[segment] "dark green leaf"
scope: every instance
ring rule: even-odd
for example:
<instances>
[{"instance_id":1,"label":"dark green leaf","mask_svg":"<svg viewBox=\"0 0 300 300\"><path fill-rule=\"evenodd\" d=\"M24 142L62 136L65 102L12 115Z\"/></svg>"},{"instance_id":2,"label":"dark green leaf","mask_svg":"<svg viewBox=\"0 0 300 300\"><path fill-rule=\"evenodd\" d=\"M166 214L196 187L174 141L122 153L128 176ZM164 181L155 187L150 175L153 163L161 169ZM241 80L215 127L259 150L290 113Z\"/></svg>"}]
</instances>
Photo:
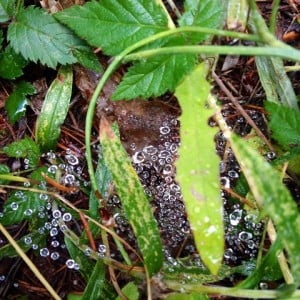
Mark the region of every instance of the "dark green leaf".
<instances>
[{"instance_id":1,"label":"dark green leaf","mask_svg":"<svg viewBox=\"0 0 300 300\"><path fill-rule=\"evenodd\" d=\"M28 165L30 166L28 167L33 167L37 166L39 161L40 155L40 150L33 140L28 137L25 137L24 139L14 142L7 146L3 147L3 152L7 154L8 156L18 158L27 158L29 161Z\"/></svg>"},{"instance_id":2,"label":"dark green leaf","mask_svg":"<svg viewBox=\"0 0 300 300\"><path fill-rule=\"evenodd\" d=\"M216 275L222 263L224 247L223 204L220 193L219 178L219 158L215 152L215 147L214 138L216 131L209 126L207 120L214 113L207 108L207 102L211 86L206 79L207 71L205 65L201 64L189 75L185 79L176 89L176 96L182 109L182 114L180 117L180 122L181 126L180 130L181 144L179 150L179 158L176 163L177 173L176 178L181 186L183 197L196 246L202 260L212 273Z\"/></svg>"},{"instance_id":3,"label":"dark green leaf","mask_svg":"<svg viewBox=\"0 0 300 300\"><path fill-rule=\"evenodd\" d=\"M281 145L285 148L291 146L300 145L300 111L282 105L278 105L272 102L266 102L265 106L269 114L269 120L270 118L269 126L272 131L272 137Z\"/></svg>"},{"instance_id":4,"label":"dark green leaf","mask_svg":"<svg viewBox=\"0 0 300 300\"><path fill-rule=\"evenodd\" d=\"M35 93L35 89L30 83L21 81L17 84L14 90L7 99L5 105L5 107L7 111L10 123L13 124L19 120L25 114L28 101L26 97L27 95L31 95Z\"/></svg>"},{"instance_id":5,"label":"dark green leaf","mask_svg":"<svg viewBox=\"0 0 300 300\"><path fill-rule=\"evenodd\" d=\"M89 278L89 280L83 294L82 299L82 300L99 299L100 297L103 293L103 289L106 281L105 277L106 273L106 269L104 264L102 260L98 260L95 265L92 273Z\"/></svg>"},{"instance_id":6,"label":"dark green leaf","mask_svg":"<svg viewBox=\"0 0 300 300\"><path fill-rule=\"evenodd\" d=\"M99 73L103 72L103 69L97 57L91 50L89 47L77 47L77 48L73 50L73 54L79 63L85 67L86 68L94 71Z\"/></svg>"},{"instance_id":7,"label":"dark green leaf","mask_svg":"<svg viewBox=\"0 0 300 300\"><path fill-rule=\"evenodd\" d=\"M105 54L114 55L118 54L131 45L142 39L168 29L167 24L167 18L162 8L155 1L141 0L103 0L99 2L94 1L86 3L84 6L73 6L54 15L57 19L67 25L90 44L97 47L101 47Z\"/></svg>"},{"instance_id":8,"label":"dark green leaf","mask_svg":"<svg viewBox=\"0 0 300 300\"><path fill-rule=\"evenodd\" d=\"M82 251L75 245L73 243L69 238L65 236L64 240L68 251L71 257L80 267L80 273L81 273L87 282L93 272L94 266L94 262L86 257Z\"/></svg>"},{"instance_id":9,"label":"dark green leaf","mask_svg":"<svg viewBox=\"0 0 300 300\"><path fill-rule=\"evenodd\" d=\"M280 279L282 275L278 262L278 254L282 249L282 243L277 239L275 243L271 247L268 252L263 258L258 268L254 269L251 273L245 280L238 284L238 287L245 289L255 288L261 280L268 281L274 281ZM246 263L245 266L246 269Z\"/></svg>"},{"instance_id":10,"label":"dark green leaf","mask_svg":"<svg viewBox=\"0 0 300 300\"><path fill-rule=\"evenodd\" d=\"M24 236L19 240L18 239L17 243L22 249L22 250L26 252L31 249L33 244L38 245L40 245L41 242L44 238L43 234L42 236L38 231L33 231L33 232ZM18 256L15 249L13 248L11 244L6 244L6 245L0 248L0 260L4 258L5 257L14 257ZM1 217L0 220L1 222Z\"/></svg>"},{"instance_id":11,"label":"dark green leaf","mask_svg":"<svg viewBox=\"0 0 300 300\"><path fill-rule=\"evenodd\" d=\"M43 10L32 6L30 6L25 9L21 9L17 15L15 20L9 25L7 37L15 51L22 54L25 58L35 62L39 61L44 64L52 68L56 68L57 64L71 64L77 62L77 60L72 53L74 48L81 47L86 45L69 30L57 22L53 16L48 14Z\"/></svg>"},{"instance_id":12,"label":"dark green leaf","mask_svg":"<svg viewBox=\"0 0 300 300\"><path fill-rule=\"evenodd\" d=\"M298 229L300 225L300 217L297 205L294 201L290 193L282 182L281 175L266 162L260 154L248 146L247 142L233 135L230 139L234 153L247 179L250 188L259 206L270 216L274 223L278 232L278 236L281 240L288 254L292 272L297 287L300 283L300 262L299 257L300 233Z\"/></svg>"},{"instance_id":13,"label":"dark green leaf","mask_svg":"<svg viewBox=\"0 0 300 300\"><path fill-rule=\"evenodd\" d=\"M162 246L160 237L156 222L153 215L149 202L144 192L143 188L127 154L120 141L112 130L111 126L105 118L102 118L100 129L100 139L103 151L104 158L111 172L115 187L120 198L126 215L130 223L137 238L137 241L145 263L145 266L151 276L161 268L163 258L162 253Z\"/></svg>"},{"instance_id":14,"label":"dark green leaf","mask_svg":"<svg viewBox=\"0 0 300 300\"><path fill-rule=\"evenodd\" d=\"M218 0L211 1L211 0L187 0L184 2L185 12L179 20L180 26L195 26L212 28L216 28L220 26L222 19L223 11L222 7L223 5L222 1ZM196 44L208 38L209 34L197 33L187 35L189 42Z\"/></svg>"},{"instance_id":15,"label":"dark green leaf","mask_svg":"<svg viewBox=\"0 0 300 300\"><path fill-rule=\"evenodd\" d=\"M25 59L14 51L11 46L7 46L4 52L0 53L0 77L8 79L14 79L19 76L23 75L23 73L22 69L27 63Z\"/></svg>"},{"instance_id":16,"label":"dark green leaf","mask_svg":"<svg viewBox=\"0 0 300 300\"><path fill-rule=\"evenodd\" d=\"M14 10L15 2L15 0L0 0L0 23L2 23L8 21L13 14Z\"/></svg>"},{"instance_id":17,"label":"dark green leaf","mask_svg":"<svg viewBox=\"0 0 300 300\"><path fill-rule=\"evenodd\" d=\"M3 32L4 31L0 30L0 49L2 49L2 43L4 39L3 36Z\"/></svg>"},{"instance_id":18,"label":"dark green leaf","mask_svg":"<svg viewBox=\"0 0 300 300\"><path fill-rule=\"evenodd\" d=\"M58 139L60 135L60 127L64 121L69 109L69 104L71 96L72 91L73 75L71 66L60 67L57 77L52 83L50 87L47 92L42 108L41 112L38 118L36 126L36 138L37 142L43 150L55 149Z\"/></svg>"},{"instance_id":19,"label":"dark green leaf","mask_svg":"<svg viewBox=\"0 0 300 300\"><path fill-rule=\"evenodd\" d=\"M159 96L168 91L173 91L177 85L187 73L193 69L197 58L193 55L179 54L181 55L163 55L150 58L145 61L135 63L127 72L113 95L112 99L117 100L128 99L132 99L140 97L144 98L148 98L152 96ZM180 38L174 38L163 46L182 45L185 43L184 39Z\"/></svg>"},{"instance_id":20,"label":"dark green leaf","mask_svg":"<svg viewBox=\"0 0 300 300\"><path fill-rule=\"evenodd\" d=\"M0 164L0 174L6 174L10 173L10 171L9 167L3 164ZM9 181L0 179L0 184L7 184L8 182Z\"/></svg>"}]
</instances>

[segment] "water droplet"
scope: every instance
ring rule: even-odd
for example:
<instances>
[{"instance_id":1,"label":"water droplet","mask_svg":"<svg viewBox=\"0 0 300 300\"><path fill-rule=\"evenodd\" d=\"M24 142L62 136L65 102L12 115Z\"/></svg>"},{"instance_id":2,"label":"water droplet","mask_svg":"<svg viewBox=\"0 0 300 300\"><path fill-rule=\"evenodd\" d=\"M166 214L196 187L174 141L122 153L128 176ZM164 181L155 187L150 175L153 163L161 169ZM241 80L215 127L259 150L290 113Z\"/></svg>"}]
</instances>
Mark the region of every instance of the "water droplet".
<instances>
[{"instance_id":1,"label":"water droplet","mask_svg":"<svg viewBox=\"0 0 300 300\"><path fill-rule=\"evenodd\" d=\"M14 202L13 201L10 205L11 209L15 211L17 210L19 206L18 203Z\"/></svg>"},{"instance_id":2,"label":"water droplet","mask_svg":"<svg viewBox=\"0 0 300 300\"><path fill-rule=\"evenodd\" d=\"M44 225L44 228L48 230L50 230L52 226L50 222L46 222Z\"/></svg>"},{"instance_id":3,"label":"water droplet","mask_svg":"<svg viewBox=\"0 0 300 300\"><path fill-rule=\"evenodd\" d=\"M56 209L56 211L55 209L52 213L52 216L56 219L61 217L62 213L61 215L61 211Z\"/></svg>"},{"instance_id":4,"label":"water droplet","mask_svg":"<svg viewBox=\"0 0 300 300\"><path fill-rule=\"evenodd\" d=\"M49 252L48 248L44 248L40 249L40 256L45 257L49 256L50 252Z\"/></svg>"},{"instance_id":5,"label":"water droplet","mask_svg":"<svg viewBox=\"0 0 300 300\"><path fill-rule=\"evenodd\" d=\"M52 252L50 256L52 260L57 260L60 256L58 252L53 252L53 254Z\"/></svg>"},{"instance_id":6,"label":"water droplet","mask_svg":"<svg viewBox=\"0 0 300 300\"><path fill-rule=\"evenodd\" d=\"M228 172L228 176L231 178L239 178L239 173L234 170L229 170Z\"/></svg>"},{"instance_id":7,"label":"water droplet","mask_svg":"<svg viewBox=\"0 0 300 300\"><path fill-rule=\"evenodd\" d=\"M25 237L24 238L24 242L26 245L30 245L32 242L32 238L29 236Z\"/></svg>"},{"instance_id":8,"label":"water droplet","mask_svg":"<svg viewBox=\"0 0 300 300\"><path fill-rule=\"evenodd\" d=\"M84 253L86 256L90 256L91 254L91 248L87 247L84 251Z\"/></svg>"},{"instance_id":9,"label":"water droplet","mask_svg":"<svg viewBox=\"0 0 300 300\"><path fill-rule=\"evenodd\" d=\"M259 288L262 289L267 289L268 288L268 284L265 282L260 282L259 284Z\"/></svg>"},{"instance_id":10,"label":"water droplet","mask_svg":"<svg viewBox=\"0 0 300 300\"><path fill-rule=\"evenodd\" d=\"M157 148L153 147L155 146L150 145L148 146L143 148L143 152L147 154L152 155L156 154L158 152Z\"/></svg>"},{"instance_id":11,"label":"water droplet","mask_svg":"<svg viewBox=\"0 0 300 300\"><path fill-rule=\"evenodd\" d=\"M98 247L98 252L103 253L107 252L106 251L106 246L102 244L101 243Z\"/></svg>"},{"instance_id":12,"label":"water droplet","mask_svg":"<svg viewBox=\"0 0 300 300\"><path fill-rule=\"evenodd\" d=\"M79 163L79 160L78 159L75 155L71 154L67 154L65 157L68 163L73 166L76 165L80 164Z\"/></svg>"},{"instance_id":13,"label":"water droplet","mask_svg":"<svg viewBox=\"0 0 300 300\"><path fill-rule=\"evenodd\" d=\"M252 234L250 232L242 231L239 233L239 239L242 241L246 241L251 239L252 238Z\"/></svg>"},{"instance_id":14,"label":"water droplet","mask_svg":"<svg viewBox=\"0 0 300 300\"><path fill-rule=\"evenodd\" d=\"M230 224L234 226L236 226L240 221L242 217L242 210L238 209L234 210L229 216Z\"/></svg>"},{"instance_id":15,"label":"water droplet","mask_svg":"<svg viewBox=\"0 0 300 300\"><path fill-rule=\"evenodd\" d=\"M24 213L26 216L31 216L33 212L33 210L28 208L28 209L25 210Z\"/></svg>"},{"instance_id":16,"label":"water droplet","mask_svg":"<svg viewBox=\"0 0 300 300\"><path fill-rule=\"evenodd\" d=\"M64 183L69 185L73 185L75 181L75 176L71 174L67 174L64 179Z\"/></svg>"},{"instance_id":17,"label":"water droplet","mask_svg":"<svg viewBox=\"0 0 300 300\"><path fill-rule=\"evenodd\" d=\"M30 185L31 185L29 181L27 181L23 183L24 187L30 187Z\"/></svg>"},{"instance_id":18,"label":"water droplet","mask_svg":"<svg viewBox=\"0 0 300 300\"><path fill-rule=\"evenodd\" d=\"M3 282L6 278L6 276L4 275L0 275L0 282Z\"/></svg>"},{"instance_id":19,"label":"water droplet","mask_svg":"<svg viewBox=\"0 0 300 300\"><path fill-rule=\"evenodd\" d=\"M135 152L133 156L132 157L133 164L134 163L138 164L144 161L145 159L144 153L142 152Z\"/></svg>"},{"instance_id":20,"label":"water droplet","mask_svg":"<svg viewBox=\"0 0 300 300\"><path fill-rule=\"evenodd\" d=\"M50 236L52 237L57 235L58 233L58 231L56 227L55 227L51 229L50 232Z\"/></svg>"},{"instance_id":21,"label":"water droplet","mask_svg":"<svg viewBox=\"0 0 300 300\"><path fill-rule=\"evenodd\" d=\"M75 261L72 259L68 259L65 264L66 264L67 268L72 269L74 268Z\"/></svg>"},{"instance_id":22,"label":"water droplet","mask_svg":"<svg viewBox=\"0 0 300 300\"><path fill-rule=\"evenodd\" d=\"M276 158L276 153L272 151L270 153L269 151L266 155L269 160L272 160Z\"/></svg>"},{"instance_id":23,"label":"water droplet","mask_svg":"<svg viewBox=\"0 0 300 300\"><path fill-rule=\"evenodd\" d=\"M228 177L226 177L224 176L220 178L220 181L221 185L225 188L230 188L230 181Z\"/></svg>"},{"instance_id":24,"label":"water droplet","mask_svg":"<svg viewBox=\"0 0 300 300\"><path fill-rule=\"evenodd\" d=\"M59 246L60 244L57 240L54 240L51 242L51 246L55 248Z\"/></svg>"},{"instance_id":25,"label":"water droplet","mask_svg":"<svg viewBox=\"0 0 300 300\"><path fill-rule=\"evenodd\" d=\"M64 213L62 217L63 221L68 222L72 220L72 215L69 213Z\"/></svg>"},{"instance_id":26,"label":"water droplet","mask_svg":"<svg viewBox=\"0 0 300 300\"><path fill-rule=\"evenodd\" d=\"M167 126L163 126L161 127L160 128L160 132L162 135L166 135L166 134L170 133L170 128Z\"/></svg>"},{"instance_id":27,"label":"water droplet","mask_svg":"<svg viewBox=\"0 0 300 300\"><path fill-rule=\"evenodd\" d=\"M36 244L32 244L32 248L33 250L37 250L38 249L38 245Z\"/></svg>"}]
</instances>

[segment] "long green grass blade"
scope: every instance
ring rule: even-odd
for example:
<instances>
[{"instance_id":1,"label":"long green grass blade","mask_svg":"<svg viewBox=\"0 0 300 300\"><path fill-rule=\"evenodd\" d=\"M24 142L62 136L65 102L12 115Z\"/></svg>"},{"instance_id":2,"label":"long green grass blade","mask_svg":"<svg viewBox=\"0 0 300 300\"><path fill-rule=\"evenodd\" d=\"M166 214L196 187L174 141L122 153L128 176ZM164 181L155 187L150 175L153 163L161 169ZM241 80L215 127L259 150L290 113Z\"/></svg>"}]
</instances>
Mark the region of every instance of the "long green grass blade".
<instances>
[{"instance_id":1,"label":"long green grass blade","mask_svg":"<svg viewBox=\"0 0 300 300\"><path fill-rule=\"evenodd\" d=\"M43 150L47 150L54 149L60 134L60 127L64 121L67 114L69 108L69 104L71 96L73 79L73 75L71 66L62 66L59 71L57 77L52 83L48 91L45 99L43 104L41 112L37 121L36 130L36 137L37 141L40 145Z\"/></svg>"},{"instance_id":2,"label":"long green grass blade","mask_svg":"<svg viewBox=\"0 0 300 300\"><path fill-rule=\"evenodd\" d=\"M207 106L207 101L211 87L206 79L207 72L204 64L200 64L177 88L175 94L179 101L182 110L182 114L180 118L181 130L180 128L181 144L179 151L179 158L176 164L177 168L177 178L181 187L189 221L192 229L197 249L204 263L213 274L217 274L222 262L224 248L223 227L223 210L219 182L219 159L215 151L214 136L217 131L208 126L208 118L214 113Z\"/></svg>"},{"instance_id":3,"label":"long green grass blade","mask_svg":"<svg viewBox=\"0 0 300 300\"><path fill-rule=\"evenodd\" d=\"M151 276L153 274L161 268L163 256L162 255L162 246L160 237L156 222L153 216L151 208L142 186L128 156L123 147L118 137L116 136L107 120L103 118L101 122L100 131L100 139L105 160L111 172L115 187L120 198L126 215L130 223L137 238L137 241L145 263L145 266Z\"/></svg>"},{"instance_id":4,"label":"long green grass blade","mask_svg":"<svg viewBox=\"0 0 300 300\"><path fill-rule=\"evenodd\" d=\"M288 190L283 184L279 173L269 164L263 159L260 154L248 146L247 142L235 136L232 136L231 141L231 145L245 175L249 184L249 186L259 206L271 217L277 229L279 238L280 238L288 254L292 272L296 285L299 286L300 282L300 234L299 230L300 226L300 217L297 206Z\"/></svg>"}]
</instances>

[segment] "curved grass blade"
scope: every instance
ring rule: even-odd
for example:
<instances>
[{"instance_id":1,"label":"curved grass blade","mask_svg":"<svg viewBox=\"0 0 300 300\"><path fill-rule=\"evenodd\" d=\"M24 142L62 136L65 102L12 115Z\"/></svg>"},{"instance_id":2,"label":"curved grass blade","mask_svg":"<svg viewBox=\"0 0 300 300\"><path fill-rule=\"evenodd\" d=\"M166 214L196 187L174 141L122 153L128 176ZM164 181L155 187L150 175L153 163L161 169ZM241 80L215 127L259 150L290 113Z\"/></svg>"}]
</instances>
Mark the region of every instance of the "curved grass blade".
<instances>
[{"instance_id":1,"label":"curved grass blade","mask_svg":"<svg viewBox=\"0 0 300 300\"><path fill-rule=\"evenodd\" d=\"M182 114L180 118L181 130L180 128L181 144L179 151L179 158L176 164L177 170L177 178L181 187L189 221L192 229L197 249L204 263L213 274L217 274L222 262L224 248L223 227L223 213L222 202L220 194L219 177L219 159L215 152L214 136L216 131L209 127L207 122L209 117L214 113L207 108L207 99L209 95L210 86L205 77L207 73L204 64L200 64L177 88L175 94L179 102L182 109Z\"/></svg>"},{"instance_id":2,"label":"curved grass blade","mask_svg":"<svg viewBox=\"0 0 300 300\"><path fill-rule=\"evenodd\" d=\"M126 215L130 223L137 238L137 241L145 263L145 266L151 276L161 268L163 258L162 253L162 246L160 237L156 222L153 216L149 202L143 190L143 188L127 154L124 149L119 139L114 133L111 126L105 118L103 118L100 127L100 139L105 160L111 172L115 187L120 198Z\"/></svg>"},{"instance_id":3,"label":"curved grass blade","mask_svg":"<svg viewBox=\"0 0 300 300\"><path fill-rule=\"evenodd\" d=\"M72 88L73 77L72 68L69 66L62 66L59 71L57 77L52 83L48 91L45 99L43 105L42 109L37 121L36 130L36 138L37 142L43 150L47 150L54 149L60 134L60 127L64 121L68 111L71 96Z\"/></svg>"},{"instance_id":4,"label":"curved grass blade","mask_svg":"<svg viewBox=\"0 0 300 300\"><path fill-rule=\"evenodd\" d=\"M271 218L276 226L278 232L278 236L281 240L288 254L292 273L294 277L295 283L298 287L300 284L300 261L299 257L300 249L300 234L299 230L300 224L300 216L298 212L298 208L290 193L283 184L279 173L269 164L263 159L260 154L248 146L247 142L233 135L230 139L232 148L239 163L249 184L249 186L257 202Z\"/></svg>"}]
</instances>

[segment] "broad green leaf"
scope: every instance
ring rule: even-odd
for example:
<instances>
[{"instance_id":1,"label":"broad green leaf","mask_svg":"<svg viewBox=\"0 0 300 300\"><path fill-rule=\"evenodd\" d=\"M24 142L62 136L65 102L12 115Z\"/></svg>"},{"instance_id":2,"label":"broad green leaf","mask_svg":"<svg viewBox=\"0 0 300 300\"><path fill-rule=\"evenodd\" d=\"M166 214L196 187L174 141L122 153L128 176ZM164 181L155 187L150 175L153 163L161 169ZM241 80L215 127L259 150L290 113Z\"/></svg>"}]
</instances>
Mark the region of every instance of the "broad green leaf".
<instances>
[{"instance_id":1,"label":"broad green leaf","mask_svg":"<svg viewBox=\"0 0 300 300\"><path fill-rule=\"evenodd\" d=\"M60 135L60 127L63 123L68 112L69 106L72 90L73 76L72 69L69 65L65 67L61 67L59 71L57 77L52 83L46 95L42 108L41 112L37 120L36 129L36 138L37 142L43 150L55 149L57 141Z\"/></svg>"},{"instance_id":2,"label":"broad green leaf","mask_svg":"<svg viewBox=\"0 0 300 300\"><path fill-rule=\"evenodd\" d=\"M298 101L294 90L290 80L287 75L284 69L284 65L282 59L274 57L261 57L257 56L256 59L256 64L261 83L266 93L266 97L268 101L275 102L281 102L285 105L298 110ZM249 25L253 33L259 34L261 32L268 32L268 28L265 23L261 15L256 11L252 10L250 16ZM258 28L254 22L255 18L259 20L260 28Z\"/></svg>"},{"instance_id":3,"label":"broad green leaf","mask_svg":"<svg viewBox=\"0 0 300 300\"><path fill-rule=\"evenodd\" d=\"M81 37L85 39L89 44L97 47L101 47L104 53L110 55L117 55L128 47L142 39L168 29L168 23L166 15L161 6L154 1L144 0L102 0L89 2L82 6L74 6L56 14L55 17L73 30Z\"/></svg>"},{"instance_id":4,"label":"broad green leaf","mask_svg":"<svg viewBox=\"0 0 300 300\"><path fill-rule=\"evenodd\" d=\"M13 14L14 10L15 2L15 0L0 0L0 23L2 23L8 21Z\"/></svg>"},{"instance_id":5,"label":"broad green leaf","mask_svg":"<svg viewBox=\"0 0 300 300\"><path fill-rule=\"evenodd\" d=\"M39 61L43 64L55 69L58 63L63 65L77 62L77 60L73 54L73 50L85 46L85 43L77 37L68 29L56 21L54 17L43 10L32 6L27 7L29 8L21 9L13 22L9 25L7 37L15 51L22 54L24 58L35 62Z\"/></svg>"},{"instance_id":6,"label":"broad green leaf","mask_svg":"<svg viewBox=\"0 0 300 300\"><path fill-rule=\"evenodd\" d=\"M300 114L299 110L296 110L282 105L278 105L272 102L266 102L265 106L269 114L269 126L272 132L272 137L282 146L286 149L292 146L296 146L300 144Z\"/></svg>"},{"instance_id":7,"label":"broad green leaf","mask_svg":"<svg viewBox=\"0 0 300 300\"><path fill-rule=\"evenodd\" d=\"M35 167L38 165L40 156L40 150L38 146L33 140L28 137L25 137L25 138L18 141L12 143L4 147L3 147L2 151L6 154L11 157L20 158L25 158L29 159L28 164L30 168Z\"/></svg>"},{"instance_id":8,"label":"broad green leaf","mask_svg":"<svg viewBox=\"0 0 300 300\"><path fill-rule=\"evenodd\" d=\"M184 3L185 12L179 20L180 26L195 26L211 28L216 28L220 26L222 18L223 12L223 5L222 1L218 0L210 1L212 0L186 0ZM209 34L199 33L195 33L187 35L190 43L196 44L208 38Z\"/></svg>"},{"instance_id":9,"label":"broad green leaf","mask_svg":"<svg viewBox=\"0 0 300 300\"><path fill-rule=\"evenodd\" d=\"M299 286L300 282L300 262L299 258L300 246L300 234L299 230L300 222L300 216L298 212L298 208L287 188L282 183L280 174L268 164L260 154L248 146L248 143L235 136L232 136L231 141L231 145L235 155L247 179L250 188L257 202L273 221L276 227L278 234L288 254L292 272L296 284Z\"/></svg>"},{"instance_id":10,"label":"broad green leaf","mask_svg":"<svg viewBox=\"0 0 300 300\"><path fill-rule=\"evenodd\" d=\"M106 277L105 279L106 273L106 268L103 262L104 261L98 260L95 265L92 273L90 276L83 294L82 299L82 300L99 299L100 297L103 293L103 289L106 282Z\"/></svg>"},{"instance_id":11,"label":"broad green leaf","mask_svg":"<svg viewBox=\"0 0 300 300\"><path fill-rule=\"evenodd\" d=\"M182 78L194 67L196 59L194 55L179 54L177 55L164 55L158 56L142 61L136 63L131 67L129 69L118 86L112 97L113 100L131 99L138 98L136 97L148 98L152 96L159 96L168 91L173 91ZM185 44L185 40L181 38L174 38L164 46L181 45Z\"/></svg>"},{"instance_id":12,"label":"broad green leaf","mask_svg":"<svg viewBox=\"0 0 300 300\"><path fill-rule=\"evenodd\" d=\"M214 135L217 131L208 126L207 120L214 113L207 106L207 101L211 87L206 80L206 76L207 72L204 64L200 64L176 89L175 94L182 109L182 114L180 118L181 129L180 129L181 145L179 149L179 158L176 164L177 170L177 179L181 187L184 201L197 249L204 263L213 274L217 274L222 262L224 247L223 210L219 182L219 159L215 151Z\"/></svg>"},{"instance_id":13,"label":"broad green leaf","mask_svg":"<svg viewBox=\"0 0 300 300\"><path fill-rule=\"evenodd\" d=\"M73 54L76 58L79 63L86 68L94 71L99 73L103 72L103 69L96 55L96 54L93 53L90 48L86 47L78 47L77 49L73 49L72 52Z\"/></svg>"},{"instance_id":14,"label":"broad green leaf","mask_svg":"<svg viewBox=\"0 0 300 300\"><path fill-rule=\"evenodd\" d=\"M123 294L127 297L128 300L138 300L139 298L139 292L137 286L132 282L130 282L126 284L122 289ZM115 299L117 300L121 300L121 297L119 296Z\"/></svg>"},{"instance_id":15,"label":"broad green leaf","mask_svg":"<svg viewBox=\"0 0 300 300\"><path fill-rule=\"evenodd\" d=\"M9 167L3 164L0 164L0 174L9 174L10 172L10 171ZM0 179L0 184L6 184L9 182L6 180Z\"/></svg>"},{"instance_id":16,"label":"broad green leaf","mask_svg":"<svg viewBox=\"0 0 300 300\"><path fill-rule=\"evenodd\" d=\"M119 139L115 134L107 120L103 118L100 127L100 139L103 151L104 158L112 174L113 181L117 192L121 200L123 208L136 236L138 244L144 260L146 268L151 276L161 268L163 258L162 253L162 246L160 237L156 222L153 215L149 202L145 194L142 186L128 156Z\"/></svg>"},{"instance_id":17,"label":"broad green leaf","mask_svg":"<svg viewBox=\"0 0 300 300\"><path fill-rule=\"evenodd\" d=\"M26 111L26 107L28 104L28 100L26 97L27 95L31 95L35 93L35 89L31 84L27 82L21 81L16 86L14 90L7 99L5 105L5 107L7 111L10 123L13 124L18 121L20 120L20 118L24 116Z\"/></svg>"},{"instance_id":18,"label":"broad green leaf","mask_svg":"<svg viewBox=\"0 0 300 300\"><path fill-rule=\"evenodd\" d=\"M23 73L22 69L27 63L23 57L18 54L13 50L11 46L7 46L5 50L3 50L5 51L0 53L0 77L7 79L14 79L19 76L23 75Z\"/></svg>"}]
</instances>

